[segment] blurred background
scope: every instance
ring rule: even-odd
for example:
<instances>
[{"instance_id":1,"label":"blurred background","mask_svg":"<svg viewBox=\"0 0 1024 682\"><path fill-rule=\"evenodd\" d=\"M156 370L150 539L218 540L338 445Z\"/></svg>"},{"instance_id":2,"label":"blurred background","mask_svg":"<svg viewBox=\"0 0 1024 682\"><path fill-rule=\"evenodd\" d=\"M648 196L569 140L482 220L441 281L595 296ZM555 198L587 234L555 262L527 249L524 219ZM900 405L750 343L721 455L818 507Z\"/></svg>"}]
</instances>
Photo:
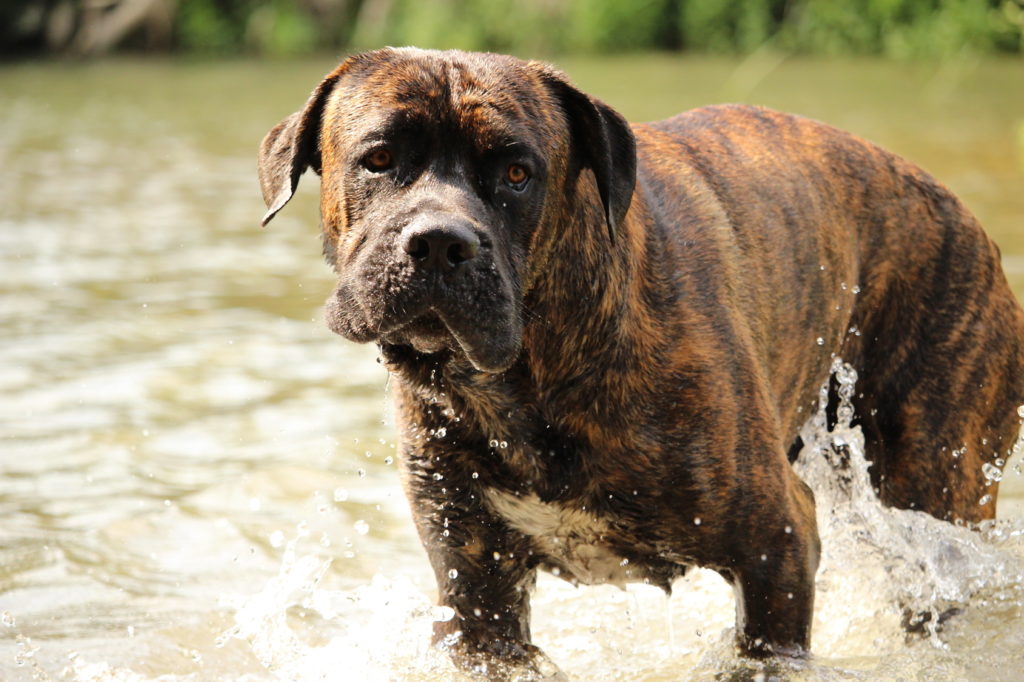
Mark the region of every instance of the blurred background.
<instances>
[{"instance_id":1,"label":"blurred background","mask_svg":"<svg viewBox=\"0 0 1024 682\"><path fill-rule=\"evenodd\" d=\"M1024 2L1019 0L337 0L0 0L0 680L128 681L151 680L439 680L453 676L446 659L428 648L435 586L399 487L387 384L374 348L347 343L326 330L320 309L334 282L320 255L316 176L306 174L294 199L265 231L255 170L257 145L267 130L301 105L318 82L348 52L390 44L496 50L553 61L580 86L636 121L659 119L702 104L733 101L765 105L817 118L877 142L926 168L964 199L1002 249L1004 269L1019 298L1024 293ZM826 477L813 481L826 553L819 577L813 660L800 671L767 672L801 680L1019 680L1024 666L1024 488L1019 459L993 452L992 485L1001 479L997 524L977 533L873 505L869 491L853 500L833 497ZM695 571L668 598L649 587L576 589L545 576L535 599L534 639L577 680L735 679L755 675L732 652L733 597L717 574ZM908 640L901 625L904 604L962 606L942 632Z\"/></svg>"},{"instance_id":2,"label":"blurred background","mask_svg":"<svg viewBox=\"0 0 1024 682\"><path fill-rule=\"evenodd\" d=\"M0 11L0 49L9 54L52 53L85 56L119 50L213 54L289 55L411 44L442 48L539 53L677 50L722 53L744 53L770 44L780 50L818 54L873 54L894 57L945 57L965 52L1020 54L1024 32L1024 4L1019 0L671 0L521 0L513 4L481 0L102 0L5 0Z\"/></svg>"}]
</instances>

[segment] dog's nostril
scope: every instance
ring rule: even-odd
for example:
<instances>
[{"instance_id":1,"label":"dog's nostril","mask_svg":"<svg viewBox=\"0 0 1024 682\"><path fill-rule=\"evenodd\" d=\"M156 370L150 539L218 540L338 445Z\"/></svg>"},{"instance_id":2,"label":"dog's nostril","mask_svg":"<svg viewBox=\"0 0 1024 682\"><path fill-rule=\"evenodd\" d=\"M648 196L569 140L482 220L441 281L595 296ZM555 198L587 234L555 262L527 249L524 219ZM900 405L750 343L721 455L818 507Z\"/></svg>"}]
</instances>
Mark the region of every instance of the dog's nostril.
<instances>
[{"instance_id":1,"label":"dog's nostril","mask_svg":"<svg viewBox=\"0 0 1024 682\"><path fill-rule=\"evenodd\" d=\"M409 240L406 245L406 250L414 259L421 260L427 258L430 254L430 246L428 240L422 237L417 236Z\"/></svg>"},{"instance_id":2,"label":"dog's nostril","mask_svg":"<svg viewBox=\"0 0 1024 682\"><path fill-rule=\"evenodd\" d=\"M478 243L474 241L459 241L449 245L446 254L449 265L456 266L475 257L478 250Z\"/></svg>"}]
</instances>

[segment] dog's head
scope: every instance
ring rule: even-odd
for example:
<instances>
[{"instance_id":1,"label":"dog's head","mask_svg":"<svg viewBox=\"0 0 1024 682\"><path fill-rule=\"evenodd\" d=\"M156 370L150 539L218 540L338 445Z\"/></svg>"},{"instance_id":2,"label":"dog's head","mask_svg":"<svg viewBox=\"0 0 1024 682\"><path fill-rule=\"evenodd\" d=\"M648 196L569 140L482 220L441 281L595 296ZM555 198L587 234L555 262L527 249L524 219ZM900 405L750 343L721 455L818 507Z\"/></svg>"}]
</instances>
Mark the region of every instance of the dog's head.
<instances>
[{"instance_id":1,"label":"dog's head","mask_svg":"<svg viewBox=\"0 0 1024 682\"><path fill-rule=\"evenodd\" d=\"M303 109L286 118L266 135L260 148L259 175L267 210L264 225L288 202L307 166L321 175L321 211L325 255L340 277L326 308L329 327L351 340L409 347L424 355L448 351L463 355L479 371L501 372L519 355L523 331L522 302L538 268L554 266L532 256L540 243L554 239L566 220L580 170L591 170L608 231L593 235L595 240L612 238L629 205L635 178L635 144L627 123L607 106L573 88L559 73L541 64L499 55L389 48L349 58L319 84Z\"/></svg>"}]
</instances>

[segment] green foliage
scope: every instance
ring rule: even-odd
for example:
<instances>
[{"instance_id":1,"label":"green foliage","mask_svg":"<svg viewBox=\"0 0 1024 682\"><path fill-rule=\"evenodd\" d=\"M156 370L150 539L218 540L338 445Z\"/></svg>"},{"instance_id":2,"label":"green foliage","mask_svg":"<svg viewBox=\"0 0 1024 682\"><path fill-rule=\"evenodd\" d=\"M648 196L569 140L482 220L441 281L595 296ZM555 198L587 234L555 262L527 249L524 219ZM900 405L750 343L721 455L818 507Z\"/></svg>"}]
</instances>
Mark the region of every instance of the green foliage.
<instances>
[{"instance_id":1,"label":"green foliage","mask_svg":"<svg viewBox=\"0 0 1024 682\"><path fill-rule=\"evenodd\" d=\"M214 0L181 0L177 9L175 30L182 47L189 51L204 53L227 53L236 51L241 47L245 23L248 15L238 3L219 3Z\"/></svg>"},{"instance_id":2,"label":"green foliage","mask_svg":"<svg viewBox=\"0 0 1024 682\"><path fill-rule=\"evenodd\" d=\"M1024 52L1024 0L518 0L512 3L495 0L178 0L172 2L174 49L207 54L231 54L245 51L273 55L291 55L322 49L348 50L372 48L387 44L502 51L533 55L565 51L623 51L681 49L719 53L747 53L766 45L786 51L828 54L879 54L899 58L954 56L966 52ZM35 0L0 0L0 51L45 49L49 29L61 22L74 28L90 16L79 2L60 3Z\"/></svg>"},{"instance_id":3,"label":"green foliage","mask_svg":"<svg viewBox=\"0 0 1024 682\"><path fill-rule=\"evenodd\" d=\"M1014 27L1008 18L1007 7L1020 6L1012 0L847 0L841 3L830 0L803 0L794 5L780 36L782 45L800 51L831 54L850 53L883 54L896 57L918 57L952 55L965 51L991 51L1008 48L1015 51L1020 50L1021 25Z\"/></svg>"},{"instance_id":4,"label":"green foliage","mask_svg":"<svg viewBox=\"0 0 1024 682\"><path fill-rule=\"evenodd\" d=\"M565 47L567 3L548 0L521 0L513 5L486 0L393 0L385 14L380 16L373 12L368 13L374 18L357 25L353 43L359 49L385 45L415 45L439 49L454 48L473 50L544 52L559 50ZM367 5L375 0L366 0Z\"/></svg>"},{"instance_id":5,"label":"green foliage","mask_svg":"<svg viewBox=\"0 0 1024 682\"><path fill-rule=\"evenodd\" d=\"M249 16L246 24L245 39L246 45L258 53L280 56L308 53L320 45L320 34L311 16L298 10L294 3L280 1L256 8Z\"/></svg>"},{"instance_id":6,"label":"green foliage","mask_svg":"<svg viewBox=\"0 0 1024 682\"><path fill-rule=\"evenodd\" d=\"M633 0L626 2L619 0L573 0L569 5L566 29L568 34L566 48L588 51L623 51L665 46L674 40L673 31L676 9L674 0Z\"/></svg>"},{"instance_id":7,"label":"green foliage","mask_svg":"<svg viewBox=\"0 0 1024 682\"><path fill-rule=\"evenodd\" d=\"M767 42L777 28L778 20L786 4L785 0L684 0L680 5L680 25L683 46L689 49L712 52L746 52L757 48Z\"/></svg>"}]
</instances>

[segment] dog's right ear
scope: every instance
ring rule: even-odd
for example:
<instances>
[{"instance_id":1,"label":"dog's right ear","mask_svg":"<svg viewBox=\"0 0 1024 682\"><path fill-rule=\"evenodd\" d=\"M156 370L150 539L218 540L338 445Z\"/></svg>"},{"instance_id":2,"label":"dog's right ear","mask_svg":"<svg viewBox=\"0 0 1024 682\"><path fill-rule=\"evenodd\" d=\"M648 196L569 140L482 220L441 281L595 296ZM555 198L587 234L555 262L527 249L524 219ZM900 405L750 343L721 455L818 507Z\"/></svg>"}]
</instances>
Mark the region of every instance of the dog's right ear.
<instances>
[{"instance_id":1,"label":"dog's right ear","mask_svg":"<svg viewBox=\"0 0 1024 682\"><path fill-rule=\"evenodd\" d=\"M321 119L326 102L336 83L348 68L351 59L345 61L324 79L313 92L303 109L290 115L269 131L262 141L259 152L258 173L263 197L268 210L260 223L264 227L292 197L302 174L309 166L319 175L321 171L319 140Z\"/></svg>"}]
</instances>

